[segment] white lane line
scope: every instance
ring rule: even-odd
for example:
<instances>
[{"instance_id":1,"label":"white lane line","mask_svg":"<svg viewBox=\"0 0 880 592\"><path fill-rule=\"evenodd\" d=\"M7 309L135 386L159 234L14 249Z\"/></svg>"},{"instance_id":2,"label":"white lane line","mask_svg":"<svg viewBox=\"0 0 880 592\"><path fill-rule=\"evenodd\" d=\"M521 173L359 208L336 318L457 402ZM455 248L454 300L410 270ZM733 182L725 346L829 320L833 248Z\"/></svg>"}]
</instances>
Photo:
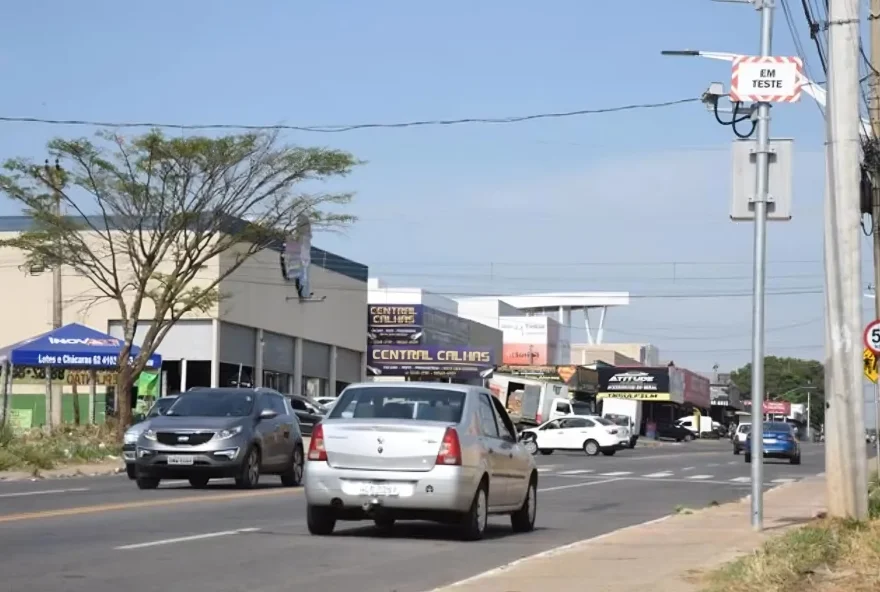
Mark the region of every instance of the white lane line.
<instances>
[{"instance_id":1,"label":"white lane line","mask_svg":"<svg viewBox=\"0 0 880 592\"><path fill-rule=\"evenodd\" d=\"M680 470L685 471L689 471L694 469L697 468L692 466L690 467L686 467Z\"/></svg>"},{"instance_id":2,"label":"white lane line","mask_svg":"<svg viewBox=\"0 0 880 592\"><path fill-rule=\"evenodd\" d=\"M585 487L598 484L614 482L623 480L624 479L613 478L609 479L594 481L590 481L566 485L538 489L538 492L549 492L568 489Z\"/></svg>"},{"instance_id":3,"label":"white lane line","mask_svg":"<svg viewBox=\"0 0 880 592\"><path fill-rule=\"evenodd\" d=\"M710 479L714 476L712 475L693 475L688 477L688 479L695 480L701 480Z\"/></svg>"},{"instance_id":4,"label":"white lane line","mask_svg":"<svg viewBox=\"0 0 880 592\"><path fill-rule=\"evenodd\" d=\"M600 476L607 477L619 477L623 476L632 475L632 472L624 471L619 471L617 472L613 472L601 473Z\"/></svg>"},{"instance_id":5,"label":"white lane line","mask_svg":"<svg viewBox=\"0 0 880 592\"><path fill-rule=\"evenodd\" d=\"M541 473L551 472L554 468L555 467L538 467L538 472Z\"/></svg>"},{"instance_id":6,"label":"white lane line","mask_svg":"<svg viewBox=\"0 0 880 592\"><path fill-rule=\"evenodd\" d=\"M557 474L561 475L572 475L587 474L595 472L594 470L579 469L575 470L562 471Z\"/></svg>"},{"instance_id":7,"label":"white lane line","mask_svg":"<svg viewBox=\"0 0 880 592\"><path fill-rule=\"evenodd\" d=\"M719 463L711 463L706 466L710 467L715 467L719 466Z\"/></svg>"},{"instance_id":8,"label":"white lane line","mask_svg":"<svg viewBox=\"0 0 880 592\"><path fill-rule=\"evenodd\" d=\"M751 477L736 477L729 480L732 482L740 483L744 483L751 482Z\"/></svg>"},{"instance_id":9,"label":"white lane line","mask_svg":"<svg viewBox=\"0 0 880 592\"><path fill-rule=\"evenodd\" d=\"M730 465L734 465L739 464L738 461L731 461L726 464Z\"/></svg>"},{"instance_id":10,"label":"white lane line","mask_svg":"<svg viewBox=\"0 0 880 592\"><path fill-rule=\"evenodd\" d=\"M658 473L654 473L643 475L643 477L648 478L663 478L672 476L674 474L671 472L656 472Z\"/></svg>"},{"instance_id":11,"label":"white lane line","mask_svg":"<svg viewBox=\"0 0 880 592\"><path fill-rule=\"evenodd\" d=\"M817 474L818 477L823 477L827 474L824 472L822 472Z\"/></svg>"},{"instance_id":12,"label":"white lane line","mask_svg":"<svg viewBox=\"0 0 880 592\"><path fill-rule=\"evenodd\" d=\"M772 481L772 483L776 484L780 484L789 483L796 481L796 479L792 478L780 478Z\"/></svg>"},{"instance_id":13,"label":"white lane line","mask_svg":"<svg viewBox=\"0 0 880 592\"><path fill-rule=\"evenodd\" d=\"M45 495L69 493L85 492L90 490L87 488L70 488L66 489L42 490L35 491L0 494L0 498L28 497L30 496Z\"/></svg>"},{"instance_id":14,"label":"white lane line","mask_svg":"<svg viewBox=\"0 0 880 592\"><path fill-rule=\"evenodd\" d=\"M245 533L257 532L259 528L245 528L235 530L223 531L173 538L164 539L148 542L128 545L118 546L113 549L117 550L132 550L178 543L222 537Z\"/></svg>"}]
</instances>

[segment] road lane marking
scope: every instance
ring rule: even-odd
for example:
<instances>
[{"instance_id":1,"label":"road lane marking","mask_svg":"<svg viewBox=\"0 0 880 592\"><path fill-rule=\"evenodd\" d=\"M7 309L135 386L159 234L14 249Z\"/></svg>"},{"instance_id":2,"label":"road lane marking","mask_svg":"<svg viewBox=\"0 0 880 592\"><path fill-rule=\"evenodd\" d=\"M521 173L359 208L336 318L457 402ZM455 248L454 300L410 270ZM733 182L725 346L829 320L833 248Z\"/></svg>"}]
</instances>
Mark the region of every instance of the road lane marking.
<instances>
[{"instance_id":1,"label":"road lane marking","mask_svg":"<svg viewBox=\"0 0 880 592\"><path fill-rule=\"evenodd\" d=\"M780 478L772 481L772 483L776 484L780 484L789 483L796 481L798 479L790 478Z\"/></svg>"},{"instance_id":2,"label":"road lane marking","mask_svg":"<svg viewBox=\"0 0 880 592\"><path fill-rule=\"evenodd\" d=\"M648 478L658 478L669 477L673 475L673 473L671 472L656 472L658 473L654 473L643 475L643 477Z\"/></svg>"},{"instance_id":3,"label":"road lane marking","mask_svg":"<svg viewBox=\"0 0 880 592\"><path fill-rule=\"evenodd\" d=\"M695 480L705 480L710 479L714 476L712 475L693 475L688 477L688 479Z\"/></svg>"},{"instance_id":4,"label":"road lane marking","mask_svg":"<svg viewBox=\"0 0 880 592\"><path fill-rule=\"evenodd\" d=\"M726 464L730 465L734 465L739 464L738 461L731 461Z\"/></svg>"},{"instance_id":5,"label":"road lane marking","mask_svg":"<svg viewBox=\"0 0 880 592\"><path fill-rule=\"evenodd\" d=\"M249 498L275 496L301 493L303 488L291 489L286 487L246 492L241 492L213 495L204 495L168 498L143 501L75 507L59 509L4 515L0 515L0 523L84 515L126 510L161 507L165 506L169 507L183 504L230 501Z\"/></svg>"},{"instance_id":6,"label":"road lane marking","mask_svg":"<svg viewBox=\"0 0 880 592\"><path fill-rule=\"evenodd\" d=\"M600 476L607 477L617 477L631 475L632 473L633 472L623 471L619 471L617 472L613 472L601 473Z\"/></svg>"},{"instance_id":7,"label":"road lane marking","mask_svg":"<svg viewBox=\"0 0 880 592\"><path fill-rule=\"evenodd\" d=\"M126 545L114 547L115 550L132 550L178 543L209 539L259 531L259 528L245 528L236 530L222 531L165 539L142 543Z\"/></svg>"},{"instance_id":8,"label":"road lane marking","mask_svg":"<svg viewBox=\"0 0 880 592\"><path fill-rule=\"evenodd\" d=\"M742 483L751 482L751 477L736 477L729 480L732 482Z\"/></svg>"},{"instance_id":9,"label":"road lane marking","mask_svg":"<svg viewBox=\"0 0 880 592\"><path fill-rule=\"evenodd\" d=\"M715 467L719 466L719 463L710 463L706 466L711 467Z\"/></svg>"},{"instance_id":10,"label":"road lane marking","mask_svg":"<svg viewBox=\"0 0 880 592\"><path fill-rule=\"evenodd\" d=\"M572 470L564 471L557 473L560 475L572 475L587 474L595 472L594 470L581 469Z\"/></svg>"},{"instance_id":11,"label":"road lane marking","mask_svg":"<svg viewBox=\"0 0 880 592\"><path fill-rule=\"evenodd\" d=\"M617 478L610 479L607 479L595 481L590 481L572 484L539 489L538 490L539 493L545 492L549 492L568 489L584 487L598 484L614 482L624 480Z\"/></svg>"},{"instance_id":12,"label":"road lane marking","mask_svg":"<svg viewBox=\"0 0 880 592\"><path fill-rule=\"evenodd\" d=\"M689 471L694 469L697 468L692 466L690 467L686 467L680 470L685 471Z\"/></svg>"},{"instance_id":13,"label":"road lane marking","mask_svg":"<svg viewBox=\"0 0 880 592\"><path fill-rule=\"evenodd\" d=\"M34 491L0 494L0 498L9 498L41 495L45 495L69 493L84 492L89 491L89 488L71 488L67 489L41 490Z\"/></svg>"}]
</instances>

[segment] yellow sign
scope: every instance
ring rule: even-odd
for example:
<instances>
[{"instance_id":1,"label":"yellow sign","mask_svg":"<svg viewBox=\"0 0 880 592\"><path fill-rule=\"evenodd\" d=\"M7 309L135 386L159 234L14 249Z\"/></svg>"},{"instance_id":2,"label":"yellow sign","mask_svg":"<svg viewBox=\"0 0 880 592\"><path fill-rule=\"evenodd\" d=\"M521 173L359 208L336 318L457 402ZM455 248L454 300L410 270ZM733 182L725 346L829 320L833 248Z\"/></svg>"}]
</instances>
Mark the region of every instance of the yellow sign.
<instances>
[{"instance_id":1,"label":"yellow sign","mask_svg":"<svg viewBox=\"0 0 880 592\"><path fill-rule=\"evenodd\" d=\"M649 401L670 401L671 397L670 393L654 392L601 392L597 394L597 399L610 398Z\"/></svg>"},{"instance_id":2,"label":"yellow sign","mask_svg":"<svg viewBox=\"0 0 880 592\"><path fill-rule=\"evenodd\" d=\"M870 348L865 348L863 355L863 364L865 377L872 382L876 383L878 380L878 371L877 358Z\"/></svg>"}]
</instances>

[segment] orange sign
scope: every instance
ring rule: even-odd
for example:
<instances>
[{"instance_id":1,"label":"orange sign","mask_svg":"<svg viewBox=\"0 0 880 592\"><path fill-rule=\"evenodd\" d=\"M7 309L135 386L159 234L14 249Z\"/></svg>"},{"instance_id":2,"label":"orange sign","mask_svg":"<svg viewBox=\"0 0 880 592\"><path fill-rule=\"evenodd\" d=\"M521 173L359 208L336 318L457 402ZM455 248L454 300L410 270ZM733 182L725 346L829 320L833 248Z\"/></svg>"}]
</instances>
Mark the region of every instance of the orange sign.
<instances>
[{"instance_id":1,"label":"orange sign","mask_svg":"<svg viewBox=\"0 0 880 592\"><path fill-rule=\"evenodd\" d=\"M540 345L532 344L505 343L503 346L503 364L510 365L548 365L548 347L544 344Z\"/></svg>"},{"instance_id":2,"label":"orange sign","mask_svg":"<svg viewBox=\"0 0 880 592\"><path fill-rule=\"evenodd\" d=\"M559 376L564 383L568 383L569 381L576 372L576 366L560 366L556 369Z\"/></svg>"}]
</instances>

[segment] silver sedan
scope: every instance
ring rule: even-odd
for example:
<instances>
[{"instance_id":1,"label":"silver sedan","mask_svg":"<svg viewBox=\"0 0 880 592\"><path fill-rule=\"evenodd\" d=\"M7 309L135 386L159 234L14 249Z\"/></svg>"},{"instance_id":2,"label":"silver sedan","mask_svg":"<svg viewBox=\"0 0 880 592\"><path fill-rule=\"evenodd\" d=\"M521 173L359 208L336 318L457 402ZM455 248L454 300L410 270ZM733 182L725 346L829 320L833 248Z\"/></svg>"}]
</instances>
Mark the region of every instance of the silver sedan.
<instances>
[{"instance_id":1,"label":"silver sedan","mask_svg":"<svg viewBox=\"0 0 880 592\"><path fill-rule=\"evenodd\" d=\"M509 514L514 531L525 532L534 528L537 505L538 471L533 457L517 440L517 432L503 405L486 389L463 385L407 382L403 383L366 383L348 386L328 416L314 428L307 460L304 479L308 529L315 535L331 535L338 520L373 520L377 528L391 530L396 520L427 520L456 525L465 541L482 539L489 514Z\"/></svg>"}]
</instances>

